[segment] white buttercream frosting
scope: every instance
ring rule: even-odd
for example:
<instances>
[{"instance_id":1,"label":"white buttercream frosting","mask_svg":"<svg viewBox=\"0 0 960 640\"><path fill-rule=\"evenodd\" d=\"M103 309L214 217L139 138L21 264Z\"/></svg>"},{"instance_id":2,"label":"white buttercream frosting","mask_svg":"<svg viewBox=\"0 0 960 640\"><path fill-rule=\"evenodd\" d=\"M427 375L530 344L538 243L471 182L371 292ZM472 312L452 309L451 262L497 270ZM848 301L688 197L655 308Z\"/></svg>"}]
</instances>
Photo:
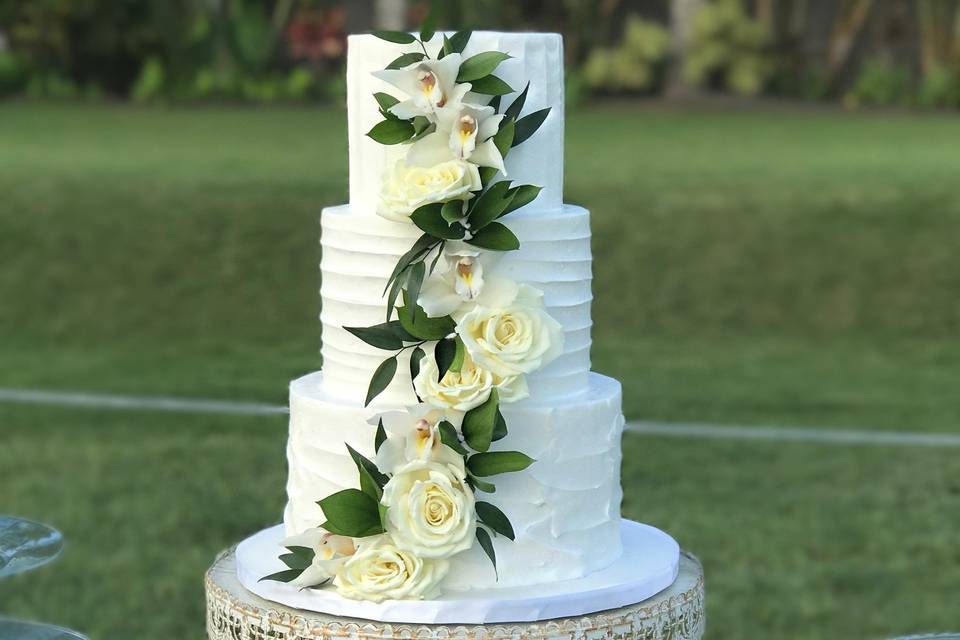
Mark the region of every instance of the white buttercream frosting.
<instances>
[{"instance_id":1,"label":"white buttercream frosting","mask_svg":"<svg viewBox=\"0 0 960 640\"><path fill-rule=\"evenodd\" d=\"M510 33L477 31L473 33L463 55L464 59L482 51L500 51L513 56L501 64L494 73L518 92L502 98L506 106L530 82L523 115L550 106L552 111L534 136L511 150L506 160L506 167L511 178L544 187L538 199L538 206L549 209L561 207L563 182L564 82L563 43L560 34L538 33ZM382 118L372 95L377 92L385 92L400 97L396 88L371 74L383 69L402 53L420 51L418 44L400 45L381 40L372 35L352 35L348 37L347 96L350 165L350 201L357 215L374 215L383 172L402 155L405 145L383 146L365 135ZM426 46L432 52L439 51L443 34L438 34Z\"/></svg>"},{"instance_id":2,"label":"white buttercream frosting","mask_svg":"<svg viewBox=\"0 0 960 640\"><path fill-rule=\"evenodd\" d=\"M501 408L510 428L509 438L494 444L493 449L521 450L537 460L525 471L493 477L498 489L494 494L478 493L477 499L494 503L508 515L516 534L516 540L495 539L500 581L479 546L452 558L450 571L442 587L447 590L517 586L577 578L610 565L620 554L620 476L622 419L620 385L616 380L591 373L579 398L542 402L532 398ZM348 454L345 443L372 458L375 427L368 422L370 411L355 403L344 403L326 392L322 374L318 372L293 381L290 392L290 419L288 499L284 522L291 535L319 525L325 520L316 500L342 489L358 486L357 470Z\"/></svg>"},{"instance_id":3,"label":"white buttercream frosting","mask_svg":"<svg viewBox=\"0 0 960 640\"><path fill-rule=\"evenodd\" d=\"M343 329L344 326L368 326L385 321L386 300L382 293L388 277L400 256L407 251L421 232L413 226L372 216L358 223L351 206L326 208L322 213L321 310L323 362L327 392L344 399L362 403L372 373L388 354L364 343ZM502 219L520 239L521 249L499 255L494 272L544 291L545 310L562 326L564 333L564 351L557 359L527 378L531 396L545 400L582 393L587 384L587 374L590 368L591 290L591 264L589 212L581 207L566 205L556 211L517 211ZM414 403L408 363L409 349L401 358L397 375L389 388L374 401L379 405Z\"/></svg>"}]
</instances>

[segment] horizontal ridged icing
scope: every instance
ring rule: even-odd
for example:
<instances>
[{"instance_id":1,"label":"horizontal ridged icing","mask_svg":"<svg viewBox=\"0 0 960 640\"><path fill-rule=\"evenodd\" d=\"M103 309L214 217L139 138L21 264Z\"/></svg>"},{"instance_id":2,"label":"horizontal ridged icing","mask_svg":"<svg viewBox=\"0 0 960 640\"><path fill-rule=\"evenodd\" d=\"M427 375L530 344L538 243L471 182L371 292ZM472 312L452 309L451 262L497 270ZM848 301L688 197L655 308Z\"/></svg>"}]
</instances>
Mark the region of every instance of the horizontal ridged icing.
<instances>
[{"instance_id":1,"label":"horizontal ridged icing","mask_svg":"<svg viewBox=\"0 0 960 640\"><path fill-rule=\"evenodd\" d=\"M465 58L484 51L501 51L513 56L499 65L495 73L519 93L530 82L523 115L550 106L552 111L534 136L511 151L506 159L506 167L512 180L545 187L539 198L540 206L558 209L562 204L564 125L564 88L563 43L560 35L544 33L510 33L477 31L473 33L464 54ZM384 68L402 53L420 51L419 44L399 45L381 40L371 35L352 35L348 37L347 94L350 165L350 203L356 207L354 214L371 215L376 207L382 173L388 162L395 160L404 147L380 145L365 135L382 118L372 94L386 92L399 98L397 89L370 74ZM443 36L438 33L427 46L431 52L438 50ZM509 104L514 95L505 96L503 104Z\"/></svg>"},{"instance_id":2,"label":"horizontal ridged icing","mask_svg":"<svg viewBox=\"0 0 960 640\"><path fill-rule=\"evenodd\" d=\"M349 205L324 209L322 216L321 300L322 351L327 391L341 398L362 403L372 372L390 354L365 344L344 330L343 326L368 326L385 321L386 301L382 294L388 277L400 256L410 248L421 232L414 225L389 221L375 216L358 221ZM502 219L520 239L521 249L499 255L494 272L543 290L547 312L562 325L565 334L564 353L553 362L527 377L533 397L547 399L581 393L586 387L590 362L592 293L589 212L583 208L566 205L555 211L518 211ZM411 389L407 351L401 359L397 374L390 387L374 401L379 405L416 402Z\"/></svg>"},{"instance_id":3,"label":"horizontal ridged icing","mask_svg":"<svg viewBox=\"0 0 960 640\"><path fill-rule=\"evenodd\" d=\"M524 451L538 461L525 471L496 477L497 493L481 494L482 499L493 503L508 515L517 536L513 543L500 538L495 541L499 571L499 582L479 546L452 559L452 567L444 587L449 590L516 586L576 578L610 565L622 553L619 532L621 493L620 480L622 418L620 385L616 380L590 373L585 392L575 399L542 402L533 398L502 408L510 428L509 438L492 446ZM290 393L290 436L287 450L289 467L285 521L289 533L299 532L325 521L316 501L339 490L357 486L357 470L347 452L345 443L372 458L375 428L367 423L371 412L354 403L344 403L326 393L320 372L293 381Z\"/></svg>"}]
</instances>

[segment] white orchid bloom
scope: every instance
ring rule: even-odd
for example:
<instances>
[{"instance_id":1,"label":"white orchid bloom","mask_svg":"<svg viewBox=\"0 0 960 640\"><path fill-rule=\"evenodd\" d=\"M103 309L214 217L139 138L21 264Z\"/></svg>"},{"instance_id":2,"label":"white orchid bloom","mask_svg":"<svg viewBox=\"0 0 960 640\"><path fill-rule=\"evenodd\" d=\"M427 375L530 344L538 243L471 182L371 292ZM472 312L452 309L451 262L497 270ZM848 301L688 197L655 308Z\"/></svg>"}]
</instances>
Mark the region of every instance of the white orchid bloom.
<instances>
[{"instance_id":1,"label":"white orchid bloom","mask_svg":"<svg viewBox=\"0 0 960 640\"><path fill-rule=\"evenodd\" d=\"M453 465L462 468L463 460L460 455L442 444L438 427L444 419L458 428L463 414L437 408L425 403L409 406L406 411L394 411L382 413L370 419L369 424L378 424L381 420L388 437L382 444L375 458L376 465L382 472L390 473L412 461L430 461Z\"/></svg>"},{"instance_id":2,"label":"white orchid bloom","mask_svg":"<svg viewBox=\"0 0 960 640\"><path fill-rule=\"evenodd\" d=\"M469 83L457 85L456 80L463 57L455 52L439 60L425 59L401 69L382 70L373 73L374 76L389 83L404 92L409 97L390 108L390 112L402 119L409 119L418 116L425 116L436 122L437 112L448 106L459 104L471 87Z\"/></svg>"},{"instance_id":3,"label":"white orchid bloom","mask_svg":"<svg viewBox=\"0 0 960 640\"><path fill-rule=\"evenodd\" d=\"M506 305L516 296L517 286L515 282L490 272L495 266L498 256L489 252L479 252L461 243L450 243L441 259L441 263L433 275L424 282L418 301L428 316L435 317L449 315L458 320L477 305L496 307Z\"/></svg>"},{"instance_id":4,"label":"white orchid bloom","mask_svg":"<svg viewBox=\"0 0 960 640\"><path fill-rule=\"evenodd\" d=\"M289 583L295 587L304 588L319 586L334 577L343 562L355 553L356 549L353 539L348 537L330 533L321 528L314 528L297 535L288 537L280 543L285 547L304 547L312 549L315 553L312 563L296 578Z\"/></svg>"},{"instance_id":5,"label":"white orchid bloom","mask_svg":"<svg viewBox=\"0 0 960 640\"><path fill-rule=\"evenodd\" d=\"M437 131L412 144L407 156L407 164L415 166L431 166L452 159L466 160L479 166L494 167L507 176L502 155L494 143L493 138L505 116L501 114L496 114L492 107L461 103L446 106L437 112Z\"/></svg>"}]
</instances>

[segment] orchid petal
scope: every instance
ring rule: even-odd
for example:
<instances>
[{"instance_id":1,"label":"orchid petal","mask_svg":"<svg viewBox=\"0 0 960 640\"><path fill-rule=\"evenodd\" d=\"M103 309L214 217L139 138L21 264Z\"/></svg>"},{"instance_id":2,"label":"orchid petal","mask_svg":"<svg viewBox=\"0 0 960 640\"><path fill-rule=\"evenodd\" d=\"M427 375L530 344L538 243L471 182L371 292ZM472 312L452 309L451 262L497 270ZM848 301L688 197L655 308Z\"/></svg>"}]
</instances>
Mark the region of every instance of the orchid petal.
<instances>
[{"instance_id":1,"label":"orchid petal","mask_svg":"<svg viewBox=\"0 0 960 640\"><path fill-rule=\"evenodd\" d=\"M507 174L504 164L502 155L492 139L484 142L476 147L470 156L469 161L479 166L492 167L498 169L505 177Z\"/></svg>"}]
</instances>

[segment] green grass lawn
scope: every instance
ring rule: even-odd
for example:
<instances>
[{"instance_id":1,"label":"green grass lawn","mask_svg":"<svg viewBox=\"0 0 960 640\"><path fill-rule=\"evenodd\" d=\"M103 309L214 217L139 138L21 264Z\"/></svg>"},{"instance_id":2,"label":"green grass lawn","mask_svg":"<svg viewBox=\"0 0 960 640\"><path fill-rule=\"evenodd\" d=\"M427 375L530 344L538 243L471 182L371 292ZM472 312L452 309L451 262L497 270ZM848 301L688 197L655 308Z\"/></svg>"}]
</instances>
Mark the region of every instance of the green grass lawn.
<instances>
[{"instance_id":1,"label":"green grass lawn","mask_svg":"<svg viewBox=\"0 0 960 640\"><path fill-rule=\"evenodd\" d=\"M960 271L956 256L960 121L954 117L797 112L702 113L611 106L571 114L568 126L566 199L592 208L594 235L594 368L623 379L628 418L960 432ZM335 110L137 109L122 107L53 107L17 104L0 108L0 386L283 401L288 379L319 367L319 211L346 198L346 150L343 114ZM625 514L667 528L707 564L711 638L877 638L902 632L959 626L950 596L960 588L956 531L960 529L960 465L956 452L681 440L631 436L625 441ZM55 566L0 584L0 612L43 618L83 629L98 639L202 638L202 573L216 551L280 517L285 473L283 420L0 406L0 510L53 521L67 533L68 552ZM158 619L144 614L155 600L172 612Z\"/></svg>"}]
</instances>

